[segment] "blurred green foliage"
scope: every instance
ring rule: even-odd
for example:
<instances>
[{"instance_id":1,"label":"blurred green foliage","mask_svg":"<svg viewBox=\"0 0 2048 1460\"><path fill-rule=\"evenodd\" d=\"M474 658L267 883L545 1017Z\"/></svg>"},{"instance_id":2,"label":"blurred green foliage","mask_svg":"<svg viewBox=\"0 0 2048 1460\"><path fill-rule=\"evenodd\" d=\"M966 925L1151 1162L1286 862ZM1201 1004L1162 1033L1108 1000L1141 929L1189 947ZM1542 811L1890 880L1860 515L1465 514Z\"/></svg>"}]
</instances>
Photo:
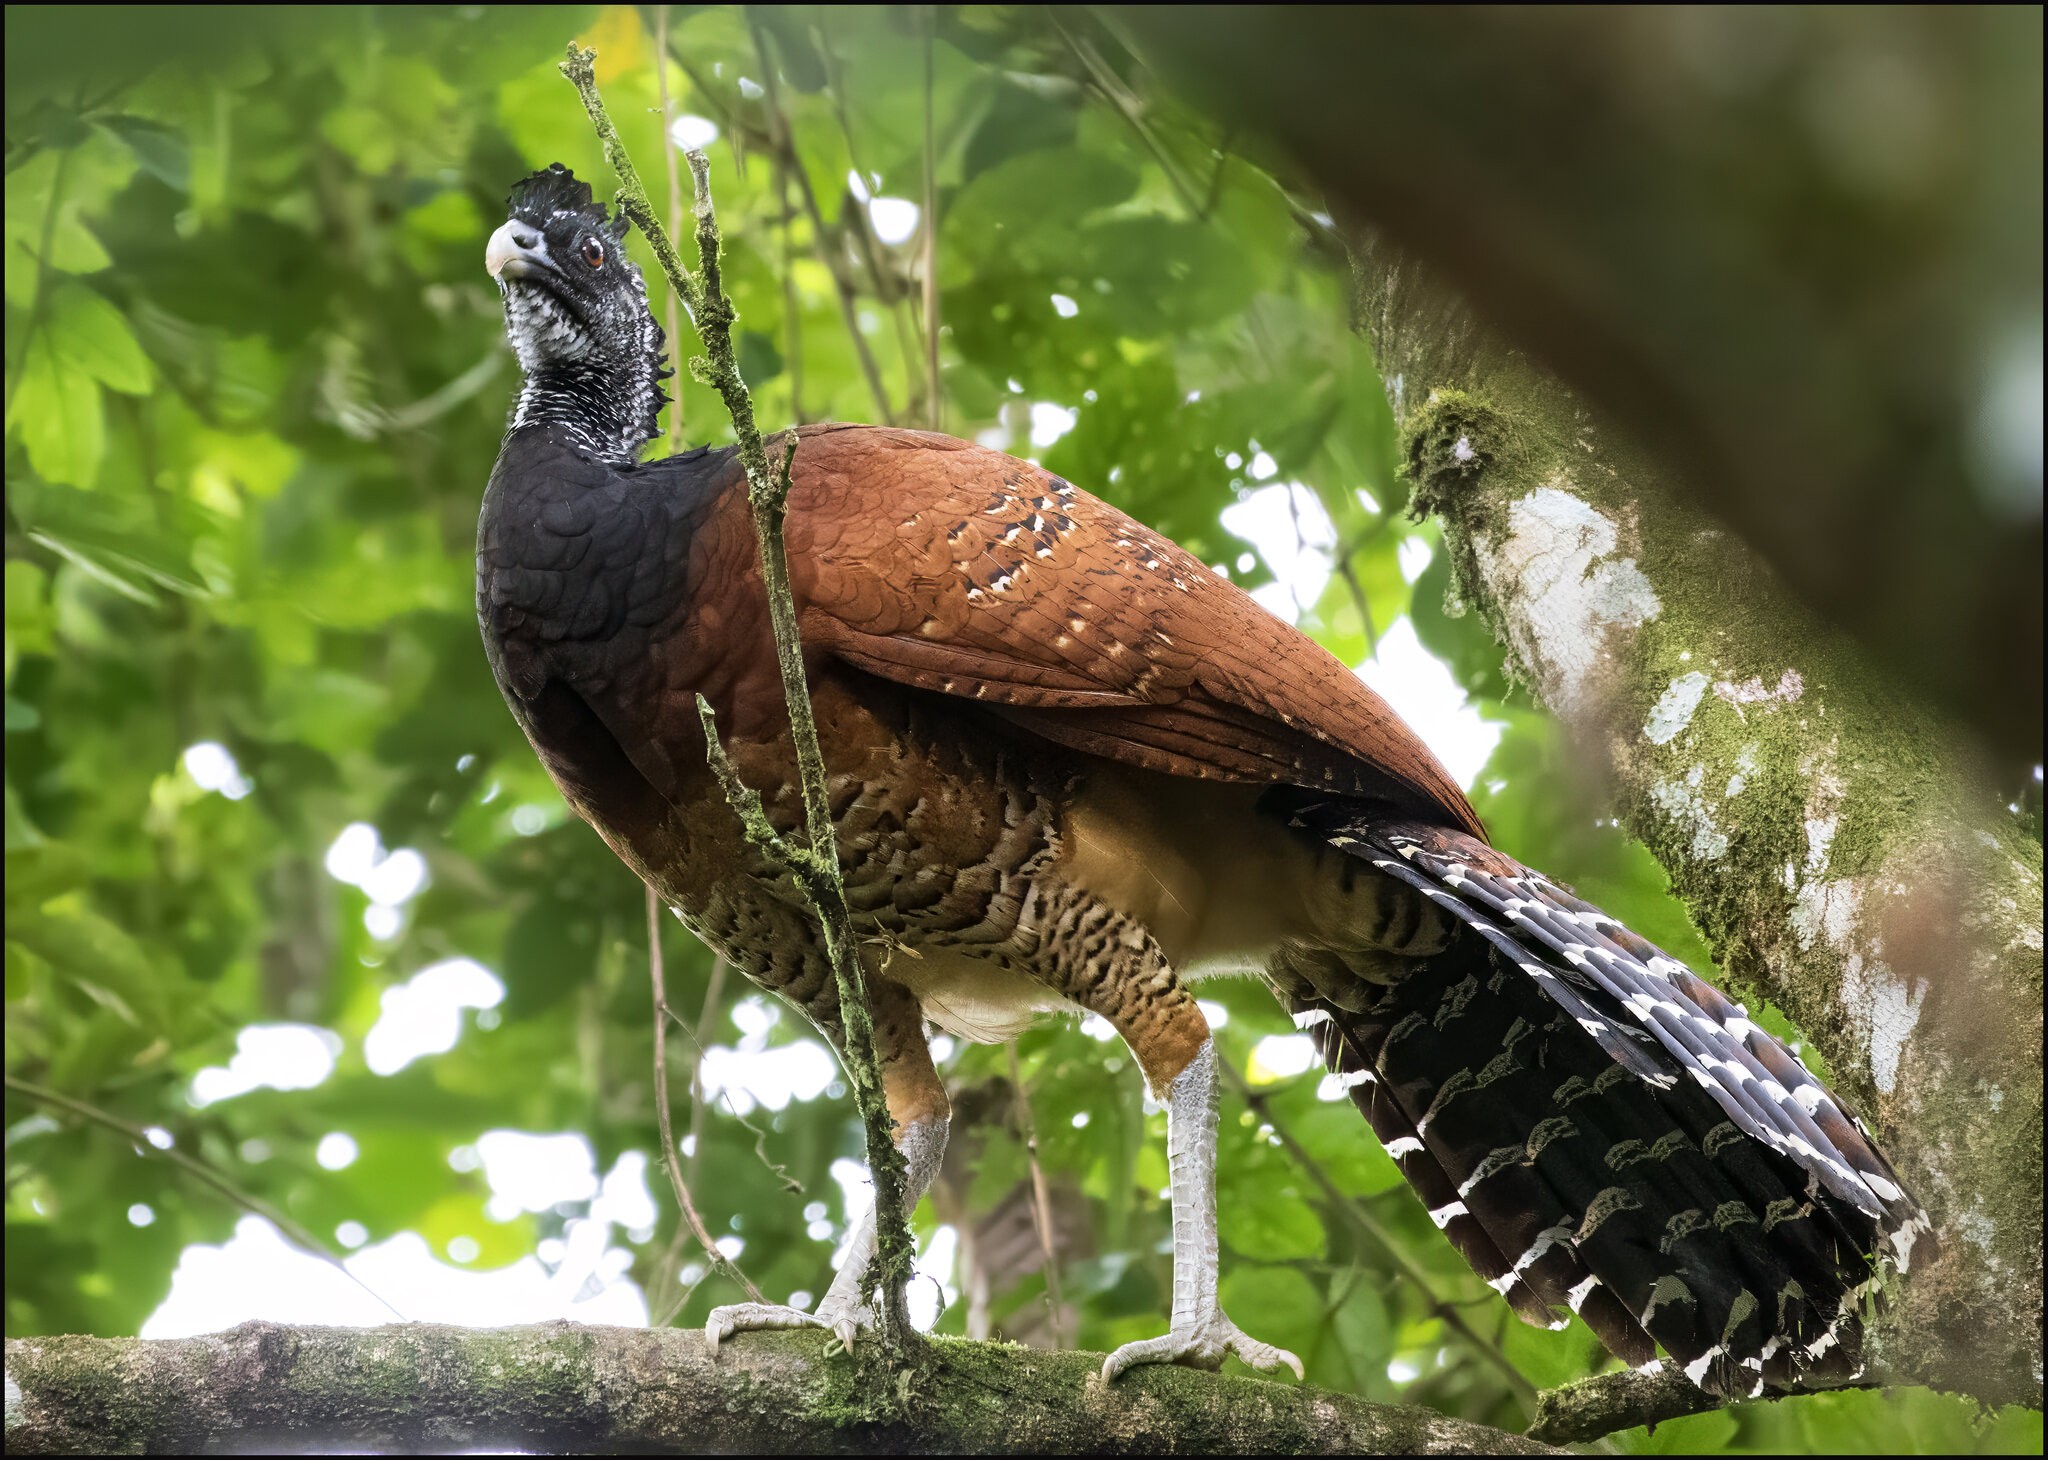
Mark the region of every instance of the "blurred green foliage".
<instances>
[{"instance_id":1,"label":"blurred green foliage","mask_svg":"<svg viewBox=\"0 0 2048 1460\"><path fill-rule=\"evenodd\" d=\"M13 6L7 14L6 313L6 1062L9 1075L149 1128L325 1241L347 1222L377 1241L408 1230L486 1270L531 1253L578 1209L494 1221L476 1163L449 1159L490 1129L583 1133L607 1170L621 1152L656 1150L642 889L560 802L496 695L472 612L473 521L516 379L480 253L512 179L556 159L605 187L597 146L555 61L572 35L595 44L610 109L658 197L665 177L652 15L629 9L136 10L112 15ZM855 191L920 201L925 107L934 109L944 429L1030 449L1033 402L1073 411L1073 427L1036 455L1256 586L1269 574L1218 519L1263 478L1309 486L1337 528L1341 568L1302 624L1353 664L1412 602L1398 549L1431 529L1404 520L1390 421L1371 361L1345 324L1345 270L1310 198L1156 88L1104 34L1105 73L1042 11L941 12L927 98L921 11L682 9L670 34L675 111L717 124L713 162L748 378L767 423L878 415L847 311L896 420L928 420L918 299L921 236L884 243ZM1318 1100L1316 1073L1275 1077L1252 1062L1263 1113L1226 1094L1220 1179L1227 1304L1249 1331L1301 1353L1312 1381L1518 1427L1527 1419L1501 1374L1438 1316L1441 1299L1538 1387L1606 1366L1589 1333L1525 1330L1442 1241L1350 1107ZM182 1248L227 1237L239 1208L122 1135L10 1088L7 1100L6 1331L132 1333L163 1298ZM1018 1041L1039 1156L1059 1201L1063 1341L1100 1350L1162 1329L1170 1284L1162 1131L1128 1059L1065 1022ZM1602 803L1540 713L1511 702L1484 627L1444 612L1440 564L1411 590L1418 632L1506 732L1476 796L1497 837L1704 968L1708 957L1647 854L1596 817ZM773 1299L823 1284L830 1247L806 1235L806 1202L836 1197L828 1166L860 1150L847 1102L824 1097L756 1115L763 1153L804 1189L792 1193L723 1110L707 1115L695 1189L716 1229L745 1232L744 1266ZM1987 1418L1933 1395L1849 1395L1751 1407L1621 1438L1629 1449L2039 1450L2039 1416ZM983 1231L1016 1202L1029 1167L1002 1048L964 1048L949 1063L967 1129L938 1196L948 1222ZM363 1057L384 994L423 967L458 956L489 966L507 995L447 1052L383 1077ZM333 1030L343 1052L324 1084L194 1105L193 1075L229 1060L240 1028L280 1020ZM367 896L324 871L326 849L355 821L424 854L429 880L385 937L366 929ZM1045 1283L987 1269L985 1303L957 1302L940 1324L1047 1337ZM1262 1037L1289 1031L1259 987L1205 987L1231 1014L1219 1043L1240 1070ZM1393 1237L1433 1290L1408 1284L1279 1141L1275 1125ZM680 1296L674 1214L656 1174L662 1217L632 1269L658 1315ZM673 924L664 929L671 1003L695 1017L712 961ZM683 442L729 437L716 397L679 372ZM199 742L226 746L249 792L204 789L181 758ZM314 1147L333 1130L358 1143L353 1165L323 1170ZM731 982L700 1038L733 1044ZM691 1290L680 1322L733 1295L716 1279ZM687 1108L691 1043L671 1041L675 1099Z\"/></svg>"}]
</instances>

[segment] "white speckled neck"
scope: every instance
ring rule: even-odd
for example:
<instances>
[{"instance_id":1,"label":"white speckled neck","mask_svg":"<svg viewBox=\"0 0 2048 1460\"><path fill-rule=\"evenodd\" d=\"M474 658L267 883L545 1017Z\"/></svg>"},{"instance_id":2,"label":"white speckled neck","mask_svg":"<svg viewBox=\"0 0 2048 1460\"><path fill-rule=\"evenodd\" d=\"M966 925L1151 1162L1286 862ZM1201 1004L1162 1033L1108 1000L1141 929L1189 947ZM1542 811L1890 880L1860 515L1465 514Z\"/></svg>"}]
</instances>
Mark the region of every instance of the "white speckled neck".
<instances>
[{"instance_id":1,"label":"white speckled neck","mask_svg":"<svg viewBox=\"0 0 2048 1460\"><path fill-rule=\"evenodd\" d=\"M525 375L510 429L550 423L564 427L580 448L596 459L620 466L637 461L641 446L659 434L659 412L666 399L660 383L664 372L663 335L646 305L644 283L634 276L634 311L612 338L589 327L543 287L515 287L505 293L506 330Z\"/></svg>"}]
</instances>

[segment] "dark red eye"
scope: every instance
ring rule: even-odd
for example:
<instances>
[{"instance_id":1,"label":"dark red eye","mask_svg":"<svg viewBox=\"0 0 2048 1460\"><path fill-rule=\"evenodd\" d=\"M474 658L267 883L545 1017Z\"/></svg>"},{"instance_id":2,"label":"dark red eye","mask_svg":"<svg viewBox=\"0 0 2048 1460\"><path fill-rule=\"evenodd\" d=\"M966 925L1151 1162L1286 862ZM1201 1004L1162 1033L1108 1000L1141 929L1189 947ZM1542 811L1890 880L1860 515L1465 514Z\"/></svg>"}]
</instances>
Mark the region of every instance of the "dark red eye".
<instances>
[{"instance_id":1,"label":"dark red eye","mask_svg":"<svg viewBox=\"0 0 2048 1460\"><path fill-rule=\"evenodd\" d=\"M601 243L593 237L585 239L581 246L581 256L586 265L594 270L602 267L605 259L605 252Z\"/></svg>"}]
</instances>

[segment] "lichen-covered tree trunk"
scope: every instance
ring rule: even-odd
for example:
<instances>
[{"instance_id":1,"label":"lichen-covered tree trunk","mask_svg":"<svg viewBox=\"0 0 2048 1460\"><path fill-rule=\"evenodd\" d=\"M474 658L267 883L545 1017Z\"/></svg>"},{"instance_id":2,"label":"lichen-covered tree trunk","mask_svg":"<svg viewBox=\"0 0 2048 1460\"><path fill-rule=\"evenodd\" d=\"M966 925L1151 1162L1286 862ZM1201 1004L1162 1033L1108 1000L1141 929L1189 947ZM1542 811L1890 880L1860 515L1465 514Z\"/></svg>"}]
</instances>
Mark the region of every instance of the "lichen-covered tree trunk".
<instances>
[{"instance_id":1,"label":"lichen-covered tree trunk","mask_svg":"<svg viewBox=\"0 0 2048 1460\"><path fill-rule=\"evenodd\" d=\"M1378 353L1420 509L1438 516L1452 557L1454 591L1505 643L1509 665L1584 749L1610 764L1618 812L1667 869L1737 992L1781 1006L1824 1056L1833 1084L1863 1113L1935 1219L1943 1253L1915 1273L1873 1336L1883 1370L1999 1402L2040 1403L2042 1298L2042 852L1986 790L1989 781L1954 730L1883 682L1845 638L1798 607L1743 544L1684 504L1652 451L1623 440L1537 364L1503 346L1446 290L1364 228L1350 229L1357 323Z\"/></svg>"},{"instance_id":2,"label":"lichen-covered tree trunk","mask_svg":"<svg viewBox=\"0 0 2048 1460\"><path fill-rule=\"evenodd\" d=\"M6 1342L7 1453L310 1453L338 1448L409 1453L512 1448L550 1453L861 1453L1556 1454L1551 1448L1483 1425L1301 1386L1154 1365L1107 1386L1099 1378L1101 1356L948 1339L922 1346L908 1368L891 1368L878 1352L828 1354L822 1333L753 1333L710 1351L697 1331L585 1327L564 1322L484 1331L423 1323L352 1330L250 1323L223 1334L174 1341L80 1337L11 1339Z\"/></svg>"}]
</instances>

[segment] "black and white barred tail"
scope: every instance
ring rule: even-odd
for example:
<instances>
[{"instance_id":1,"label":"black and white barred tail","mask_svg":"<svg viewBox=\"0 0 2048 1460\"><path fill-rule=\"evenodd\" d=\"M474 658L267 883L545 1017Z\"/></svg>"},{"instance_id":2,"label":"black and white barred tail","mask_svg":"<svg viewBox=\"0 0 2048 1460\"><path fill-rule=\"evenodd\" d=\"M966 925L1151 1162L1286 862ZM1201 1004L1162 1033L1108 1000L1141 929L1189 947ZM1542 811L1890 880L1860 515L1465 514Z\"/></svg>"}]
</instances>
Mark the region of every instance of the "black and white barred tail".
<instances>
[{"instance_id":1,"label":"black and white barred tail","mask_svg":"<svg viewBox=\"0 0 2048 1460\"><path fill-rule=\"evenodd\" d=\"M1658 1345L1702 1389L1728 1397L1840 1384L1861 1372L1862 1314L1884 1277L1932 1251L1928 1220L1858 1124L1792 1054L1710 985L1587 903L1466 834L1424 824L1382 820L1338 802L1300 810L1295 822L1416 889L1473 931L1355 1012L1304 988L1281 994L1451 1242L1526 1322L1561 1327L1576 1312L1614 1354L1633 1367L1655 1363Z\"/></svg>"}]
</instances>

